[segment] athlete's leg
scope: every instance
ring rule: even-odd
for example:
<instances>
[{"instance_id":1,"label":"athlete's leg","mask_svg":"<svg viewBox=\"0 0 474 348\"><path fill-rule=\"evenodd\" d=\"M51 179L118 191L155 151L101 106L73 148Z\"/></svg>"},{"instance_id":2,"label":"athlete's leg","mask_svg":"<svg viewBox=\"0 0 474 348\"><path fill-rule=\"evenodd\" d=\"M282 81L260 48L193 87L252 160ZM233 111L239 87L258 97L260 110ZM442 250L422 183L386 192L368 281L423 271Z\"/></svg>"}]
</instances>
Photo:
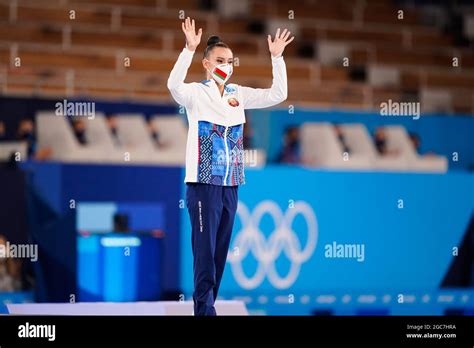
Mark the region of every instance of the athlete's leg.
<instances>
[{"instance_id":1,"label":"athlete's leg","mask_svg":"<svg viewBox=\"0 0 474 348\"><path fill-rule=\"evenodd\" d=\"M195 315L215 315L213 290L216 284L214 258L216 242L216 236L223 208L222 201L222 186L203 184L187 184L186 199L192 227L192 245L194 261L193 267L194 273L194 289L193 298Z\"/></svg>"},{"instance_id":2,"label":"athlete's leg","mask_svg":"<svg viewBox=\"0 0 474 348\"><path fill-rule=\"evenodd\" d=\"M235 214L237 209L238 197L238 186L232 186L230 187L223 187L222 197L223 203L223 207L222 214L216 238L216 246L214 258L216 270L216 284L214 288L214 299L217 299L217 296L220 285L226 262L230 242L234 223Z\"/></svg>"}]
</instances>

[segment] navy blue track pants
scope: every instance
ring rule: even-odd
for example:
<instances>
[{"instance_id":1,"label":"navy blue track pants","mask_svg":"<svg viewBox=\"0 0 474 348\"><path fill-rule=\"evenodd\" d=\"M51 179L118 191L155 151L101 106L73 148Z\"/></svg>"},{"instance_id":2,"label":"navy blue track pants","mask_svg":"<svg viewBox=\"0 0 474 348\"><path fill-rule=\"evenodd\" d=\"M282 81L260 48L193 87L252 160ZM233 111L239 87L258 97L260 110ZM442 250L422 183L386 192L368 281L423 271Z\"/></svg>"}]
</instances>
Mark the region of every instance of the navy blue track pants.
<instances>
[{"instance_id":1,"label":"navy blue track pants","mask_svg":"<svg viewBox=\"0 0 474 348\"><path fill-rule=\"evenodd\" d=\"M237 209L238 195L238 186L220 186L208 184L192 183L187 183L186 201L192 228L192 248L194 260L193 268L194 274L194 289L193 298L195 315L216 315L214 305L218 292L225 265L233 228L235 214Z\"/></svg>"}]
</instances>

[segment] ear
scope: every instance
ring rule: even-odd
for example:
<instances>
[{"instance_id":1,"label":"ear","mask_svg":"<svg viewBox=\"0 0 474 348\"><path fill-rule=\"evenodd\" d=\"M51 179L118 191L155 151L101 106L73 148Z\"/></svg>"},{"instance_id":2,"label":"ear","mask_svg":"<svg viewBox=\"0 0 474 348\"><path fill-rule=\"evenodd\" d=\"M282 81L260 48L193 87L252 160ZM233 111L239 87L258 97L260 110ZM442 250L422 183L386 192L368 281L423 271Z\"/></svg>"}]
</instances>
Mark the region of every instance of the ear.
<instances>
[{"instance_id":1,"label":"ear","mask_svg":"<svg viewBox=\"0 0 474 348\"><path fill-rule=\"evenodd\" d=\"M209 61L205 58L202 59L202 64L205 70L208 70L208 65L207 67L208 62Z\"/></svg>"}]
</instances>

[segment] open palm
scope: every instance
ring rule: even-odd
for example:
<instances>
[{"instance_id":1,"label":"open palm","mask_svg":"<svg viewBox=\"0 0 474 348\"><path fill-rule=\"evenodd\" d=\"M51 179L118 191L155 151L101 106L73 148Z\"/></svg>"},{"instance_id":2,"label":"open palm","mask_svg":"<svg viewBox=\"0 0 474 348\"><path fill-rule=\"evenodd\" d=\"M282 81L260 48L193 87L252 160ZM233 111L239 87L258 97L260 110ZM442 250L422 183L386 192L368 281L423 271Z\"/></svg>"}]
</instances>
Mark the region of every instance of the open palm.
<instances>
[{"instance_id":1,"label":"open palm","mask_svg":"<svg viewBox=\"0 0 474 348\"><path fill-rule=\"evenodd\" d=\"M271 35L268 35L268 40L269 50L272 56L276 57L280 56L283 52L286 46L294 40L294 36L289 39L288 39L291 33L291 32L286 29L286 27L280 35L280 28L278 28L275 37L276 38L272 41Z\"/></svg>"},{"instance_id":2,"label":"open palm","mask_svg":"<svg viewBox=\"0 0 474 348\"><path fill-rule=\"evenodd\" d=\"M202 32L202 28L199 29L197 34L196 35L195 26L195 22L193 18L192 20L188 16L182 24L182 29L184 33L186 38L187 48L192 51L195 51L201 40Z\"/></svg>"}]
</instances>

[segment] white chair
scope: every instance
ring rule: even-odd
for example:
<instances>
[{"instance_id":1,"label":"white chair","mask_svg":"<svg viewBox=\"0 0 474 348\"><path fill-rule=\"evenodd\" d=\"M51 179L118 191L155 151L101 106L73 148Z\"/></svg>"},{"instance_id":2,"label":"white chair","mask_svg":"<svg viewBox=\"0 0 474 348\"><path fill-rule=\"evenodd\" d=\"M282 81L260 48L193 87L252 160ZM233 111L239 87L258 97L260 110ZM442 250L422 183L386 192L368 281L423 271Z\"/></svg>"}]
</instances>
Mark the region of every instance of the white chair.
<instances>
[{"instance_id":1,"label":"white chair","mask_svg":"<svg viewBox=\"0 0 474 348\"><path fill-rule=\"evenodd\" d=\"M428 113L439 112L448 113L452 112L452 96L450 92L446 90L439 89L435 89L423 88L420 93L420 97L421 113Z\"/></svg>"},{"instance_id":2,"label":"white chair","mask_svg":"<svg viewBox=\"0 0 474 348\"><path fill-rule=\"evenodd\" d=\"M404 149L408 144L403 134L404 130L403 126L386 126L384 128L386 136L386 144L385 144L388 154L382 155L374 148L376 158L375 167L380 170L387 171L405 171L409 170L406 156L404 154Z\"/></svg>"},{"instance_id":3,"label":"white chair","mask_svg":"<svg viewBox=\"0 0 474 348\"><path fill-rule=\"evenodd\" d=\"M159 163L174 165L181 165L185 163L186 148L187 140L187 126L182 118L179 116L174 115L170 116L154 116L152 119L153 126L158 133L159 141L161 145L156 152L156 157Z\"/></svg>"},{"instance_id":4,"label":"white chair","mask_svg":"<svg viewBox=\"0 0 474 348\"><path fill-rule=\"evenodd\" d=\"M326 65L340 66L343 62L344 57L350 57L350 47L346 44L340 42L328 41L321 40L317 44L317 49L318 59L321 64Z\"/></svg>"},{"instance_id":5,"label":"white chair","mask_svg":"<svg viewBox=\"0 0 474 348\"><path fill-rule=\"evenodd\" d=\"M86 137L90 145L91 146L98 149L102 156L101 160L104 162L120 163L129 164L128 160L126 160L125 151L115 143L111 132L107 124L105 116L100 113L96 113L94 119L90 119L84 118L86 122Z\"/></svg>"},{"instance_id":6,"label":"white chair","mask_svg":"<svg viewBox=\"0 0 474 348\"><path fill-rule=\"evenodd\" d=\"M13 153L15 155L14 159L18 161L24 161L28 159L28 153L27 148L28 146L26 141L7 141L3 142L0 142L0 161L9 161Z\"/></svg>"},{"instance_id":7,"label":"white chair","mask_svg":"<svg viewBox=\"0 0 474 348\"><path fill-rule=\"evenodd\" d=\"M356 169L373 169L375 162L375 151L374 145L364 124L342 124L340 127L346 143L350 151L347 162L350 167Z\"/></svg>"},{"instance_id":8,"label":"white chair","mask_svg":"<svg viewBox=\"0 0 474 348\"><path fill-rule=\"evenodd\" d=\"M337 137L335 130L332 124L328 123L304 123L301 127L301 145L303 163L313 166L337 169L355 170L366 169L370 169L372 165L370 158L356 142L353 134L358 132L353 130L352 125L342 129L344 136L348 136L348 145L351 150L351 154L345 154L342 145ZM348 132L347 135L344 129Z\"/></svg>"},{"instance_id":9,"label":"white chair","mask_svg":"<svg viewBox=\"0 0 474 348\"><path fill-rule=\"evenodd\" d=\"M337 157L341 157L343 150L335 136L331 124L327 123L303 123L300 130L301 152L303 163L313 166L328 167L335 166L340 163Z\"/></svg>"},{"instance_id":10,"label":"white chair","mask_svg":"<svg viewBox=\"0 0 474 348\"><path fill-rule=\"evenodd\" d=\"M387 87L398 86L400 83L400 72L398 68L389 66L373 65L368 66L368 80L370 85L378 87Z\"/></svg>"},{"instance_id":11,"label":"white chair","mask_svg":"<svg viewBox=\"0 0 474 348\"><path fill-rule=\"evenodd\" d=\"M447 158L443 156L432 155L422 156L417 153L404 127L400 126L387 126L385 128L388 146L398 150L406 166L406 170L410 171L429 172L446 172L448 168Z\"/></svg>"},{"instance_id":12,"label":"white chair","mask_svg":"<svg viewBox=\"0 0 474 348\"><path fill-rule=\"evenodd\" d=\"M73 131L68 121L65 116L57 116L54 112L48 111L42 111L37 113L36 118L38 148L52 148L52 160L71 162L99 162L102 158L101 149L95 146L89 145L81 145L74 136Z\"/></svg>"},{"instance_id":13,"label":"white chair","mask_svg":"<svg viewBox=\"0 0 474 348\"><path fill-rule=\"evenodd\" d=\"M141 114L117 114L117 128L118 136L122 144L123 149L129 153L131 158L131 162L135 164L135 162L148 164L157 162L155 156L157 149L152 138L143 115Z\"/></svg>"}]
</instances>

